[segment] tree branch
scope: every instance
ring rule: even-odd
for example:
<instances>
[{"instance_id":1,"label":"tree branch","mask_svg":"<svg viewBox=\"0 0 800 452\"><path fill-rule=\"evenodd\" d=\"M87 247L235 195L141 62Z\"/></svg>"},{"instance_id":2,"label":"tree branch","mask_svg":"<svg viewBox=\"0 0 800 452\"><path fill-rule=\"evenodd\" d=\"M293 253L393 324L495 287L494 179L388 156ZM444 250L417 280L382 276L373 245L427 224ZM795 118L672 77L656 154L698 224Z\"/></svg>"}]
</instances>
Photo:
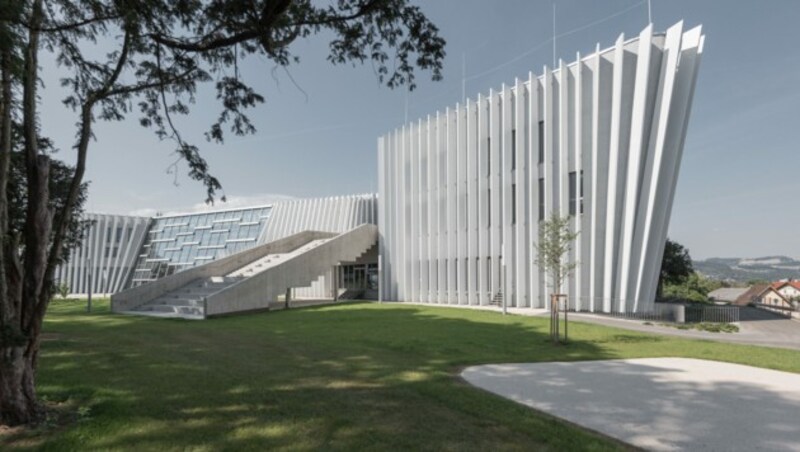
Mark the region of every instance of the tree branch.
<instances>
[{"instance_id":1,"label":"tree branch","mask_svg":"<svg viewBox=\"0 0 800 452\"><path fill-rule=\"evenodd\" d=\"M248 30L234 35L223 38L213 39L208 35L195 42L191 42L175 38L152 34L148 35L157 43L170 48L190 52L204 52L230 46L253 39L258 37L258 32L252 30Z\"/></svg>"},{"instance_id":2,"label":"tree branch","mask_svg":"<svg viewBox=\"0 0 800 452\"><path fill-rule=\"evenodd\" d=\"M128 60L131 42L131 31L126 29L123 40L123 45L113 71L98 90L90 92L81 109L81 126L77 148L78 153L75 171L70 184L68 194L64 205L62 209L63 213L58 219L57 223L54 227L54 233L46 269L46 280L51 280L61 256L62 246L67 227L71 220L72 212L79 195L85 171L89 140L92 135L91 127L92 121L92 110L96 102L108 97L111 91L111 87L116 83L124 67ZM43 302L36 308L43 312L47 305Z\"/></svg>"},{"instance_id":3,"label":"tree branch","mask_svg":"<svg viewBox=\"0 0 800 452\"><path fill-rule=\"evenodd\" d=\"M23 297L19 318L23 332L29 333L36 322L36 307L42 288L41 267L46 261L46 245L42 246L41 242L49 237L49 226L43 217L47 207L47 180L42 181L42 177L49 177L45 165L40 159L38 147L37 118L37 98L39 34L37 29L43 18L42 0L36 0L31 7L31 27L24 56L23 78L23 134L24 150L27 173L27 185L29 194L26 215L26 222Z\"/></svg>"},{"instance_id":4,"label":"tree branch","mask_svg":"<svg viewBox=\"0 0 800 452\"><path fill-rule=\"evenodd\" d=\"M0 16L0 21L3 21L19 25L30 31L35 31L41 33L51 33L75 30L91 24L100 23L111 20L116 20L122 17L118 15L108 15L104 16L98 16L76 21L76 22L57 24L50 26L42 26L34 27L29 22Z\"/></svg>"}]
</instances>

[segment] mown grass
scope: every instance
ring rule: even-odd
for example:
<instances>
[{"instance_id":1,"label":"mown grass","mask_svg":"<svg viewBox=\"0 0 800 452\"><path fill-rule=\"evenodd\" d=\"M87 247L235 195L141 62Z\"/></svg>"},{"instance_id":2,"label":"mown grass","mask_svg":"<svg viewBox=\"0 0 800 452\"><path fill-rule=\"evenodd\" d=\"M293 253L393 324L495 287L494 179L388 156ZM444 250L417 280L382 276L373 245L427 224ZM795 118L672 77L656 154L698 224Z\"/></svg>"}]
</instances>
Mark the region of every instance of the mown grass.
<instances>
[{"instance_id":1,"label":"mown grass","mask_svg":"<svg viewBox=\"0 0 800 452\"><path fill-rule=\"evenodd\" d=\"M547 319L500 315L492 312L403 305L355 303L199 321L170 320L111 315L106 302L97 303L95 312L87 315L83 302L56 301L47 316L39 372L39 394L47 400L67 406L76 413L68 423L0 437L0 448L63 450L200 450L331 449L486 450L509 449L578 450L615 450L622 445L472 387L457 378L461 367L481 363L555 361L674 356L721 360L800 373L800 352L658 336L587 324L571 323L569 346L555 346L547 341Z\"/></svg>"}]
</instances>

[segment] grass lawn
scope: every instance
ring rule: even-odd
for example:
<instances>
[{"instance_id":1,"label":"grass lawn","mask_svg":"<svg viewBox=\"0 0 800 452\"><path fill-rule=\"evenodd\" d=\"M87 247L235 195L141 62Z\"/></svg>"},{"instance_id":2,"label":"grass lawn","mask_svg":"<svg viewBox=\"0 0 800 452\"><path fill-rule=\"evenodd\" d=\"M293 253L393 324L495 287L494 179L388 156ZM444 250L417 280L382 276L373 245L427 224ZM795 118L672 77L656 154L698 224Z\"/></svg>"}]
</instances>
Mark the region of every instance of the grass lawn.
<instances>
[{"instance_id":1,"label":"grass lawn","mask_svg":"<svg viewBox=\"0 0 800 452\"><path fill-rule=\"evenodd\" d=\"M0 435L0 448L180 450L356 449L508 449L593 450L620 449L620 444L469 386L456 376L462 366L496 362L520 362L672 356L721 360L800 373L800 352L690 340L625 331L596 325L571 323L571 345L554 346L547 342L547 319L510 316L472 310L384 304L354 303L200 321L170 320L110 315L107 302L97 303L95 312L87 315L84 302L54 301L45 323L38 384L40 396L70 409L78 420L62 427L55 423L38 431Z\"/></svg>"}]
</instances>

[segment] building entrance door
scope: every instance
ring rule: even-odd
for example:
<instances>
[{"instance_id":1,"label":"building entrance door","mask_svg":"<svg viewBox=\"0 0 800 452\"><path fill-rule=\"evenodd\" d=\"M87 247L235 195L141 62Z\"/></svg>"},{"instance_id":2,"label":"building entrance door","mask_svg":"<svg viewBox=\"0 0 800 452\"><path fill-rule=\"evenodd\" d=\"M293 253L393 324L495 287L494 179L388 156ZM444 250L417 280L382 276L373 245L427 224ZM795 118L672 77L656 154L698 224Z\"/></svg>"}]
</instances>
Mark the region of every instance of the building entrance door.
<instances>
[{"instance_id":1,"label":"building entrance door","mask_svg":"<svg viewBox=\"0 0 800 452\"><path fill-rule=\"evenodd\" d=\"M354 267L354 283L353 287L361 289L366 287L365 283L366 279L366 273L364 265L358 265Z\"/></svg>"}]
</instances>

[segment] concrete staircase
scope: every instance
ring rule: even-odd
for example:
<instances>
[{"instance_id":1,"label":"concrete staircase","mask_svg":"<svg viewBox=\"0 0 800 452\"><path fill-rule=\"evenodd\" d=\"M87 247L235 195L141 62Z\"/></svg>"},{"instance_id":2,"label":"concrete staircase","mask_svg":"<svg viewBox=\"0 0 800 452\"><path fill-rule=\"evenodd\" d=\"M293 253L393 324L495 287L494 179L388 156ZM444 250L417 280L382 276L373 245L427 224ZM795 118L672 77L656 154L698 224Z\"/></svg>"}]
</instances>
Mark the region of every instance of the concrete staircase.
<instances>
[{"instance_id":1,"label":"concrete staircase","mask_svg":"<svg viewBox=\"0 0 800 452\"><path fill-rule=\"evenodd\" d=\"M502 306L503 304L503 298L504 296L502 290L498 290L498 291L494 296L490 302L489 304L491 305L498 306Z\"/></svg>"},{"instance_id":2,"label":"concrete staircase","mask_svg":"<svg viewBox=\"0 0 800 452\"><path fill-rule=\"evenodd\" d=\"M227 289L207 297L205 316L209 317L247 311L269 309L270 303L277 303L280 297L286 294L287 288L307 287L341 262L354 262L377 242L377 227L367 223L349 231L328 239L318 239L307 243L283 257L274 266L261 270Z\"/></svg>"},{"instance_id":3,"label":"concrete staircase","mask_svg":"<svg viewBox=\"0 0 800 452\"><path fill-rule=\"evenodd\" d=\"M211 277L194 281L176 290L171 291L126 313L166 317L178 317L190 319L204 319L205 298L210 295L221 291L234 284L245 277Z\"/></svg>"},{"instance_id":4,"label":"concrete staircase","mask_svg":"<svg viewBox=\"0 0 800 452\"><path fill-rule=\"evenodd\" d=\"M229 277L238 278L254 276L278 265L294 257L306 252L323 244L330 239L318 239L310 242L289 253L279 253L267 255L227 275Z\"/></svg>"},{"instance_id":5,"label":"concrete staircase","mask_svg":"<svg viewBox=\"0 0 800 452\"><path fill-rule=\"evenodd\" d=\"M119 313L164 317L174 317L190 319L200 319L239 312L269 309L271 303L278 302L278 296L285 294L287 288L308 286L340 262L353 262L377 241L377 227L367 224L338 235L311 231L307 231L191 269L171 275L149 284L112 295L112 310Z\"/></svg>"}]
</instances>

